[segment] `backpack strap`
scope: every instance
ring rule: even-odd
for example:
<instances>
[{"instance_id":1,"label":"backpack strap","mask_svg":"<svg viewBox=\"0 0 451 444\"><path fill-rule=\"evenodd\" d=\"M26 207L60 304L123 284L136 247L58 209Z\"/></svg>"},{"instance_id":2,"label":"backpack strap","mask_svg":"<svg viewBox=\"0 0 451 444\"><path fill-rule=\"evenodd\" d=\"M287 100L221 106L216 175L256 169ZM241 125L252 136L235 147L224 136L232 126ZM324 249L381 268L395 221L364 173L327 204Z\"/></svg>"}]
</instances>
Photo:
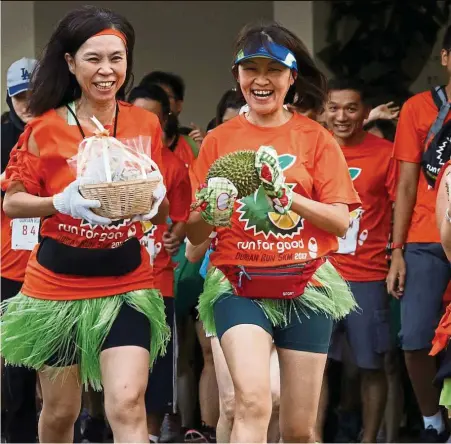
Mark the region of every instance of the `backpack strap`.
<instances>
[{"instance_id":1,"label":"backpack strap","mask_svg":"<svg viewBox=\"0 0 451 444\"><path fill-rule=\"evenodd\" d=\"M189 145L192 151L195 158L197 158L199 153L199 148L195 141L193 139L186 135L182 135L182 136Z\"/></svg>"},{"instance_id":2,"label":"backpack strap","mask_svg":"<svg viewBox=\"0 0 451 444\"><path fill-rule=\"evenodd\" d=\"M436 119L432 125L428 133L426 140L426 146L428 146L435 136L441 129L446 118L450 110L451 104L448 100L445 87L443 86L437 86L431 89L432 98L439 111Z\"/></svg>"}]
</instances>

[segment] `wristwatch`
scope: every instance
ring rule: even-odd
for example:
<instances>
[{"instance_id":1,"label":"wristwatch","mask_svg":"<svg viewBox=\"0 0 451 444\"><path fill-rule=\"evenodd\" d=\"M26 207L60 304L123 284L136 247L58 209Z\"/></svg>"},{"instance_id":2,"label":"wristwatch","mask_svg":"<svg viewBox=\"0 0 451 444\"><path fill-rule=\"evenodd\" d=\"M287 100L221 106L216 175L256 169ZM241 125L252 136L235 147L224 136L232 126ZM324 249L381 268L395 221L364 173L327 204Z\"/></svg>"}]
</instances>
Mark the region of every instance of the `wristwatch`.
<instances>
[{"instance_id":1,"label":"wristwatch","mask_svg":"<svg viewBox=\"0 0 451 444\"><path fill-rule=\"evenodd\" d=\"M404 246L406 246L402 243L392 243L394 242L390 243L390 249L392 250L399 249L404 250Z\"/></svg>"}]
</instances>

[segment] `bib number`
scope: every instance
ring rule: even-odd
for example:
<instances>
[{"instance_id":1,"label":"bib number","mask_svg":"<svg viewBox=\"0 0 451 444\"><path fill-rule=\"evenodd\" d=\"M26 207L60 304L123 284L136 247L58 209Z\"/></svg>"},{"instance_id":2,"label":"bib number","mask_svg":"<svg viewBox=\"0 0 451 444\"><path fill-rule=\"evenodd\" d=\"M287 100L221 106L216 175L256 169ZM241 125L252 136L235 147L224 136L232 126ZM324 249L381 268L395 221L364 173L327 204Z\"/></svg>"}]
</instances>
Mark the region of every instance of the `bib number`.
<instances>
[{"instance_id":1,"label":"bib number","mask_svg":"<svg viewBox=\"0 0 451 444\"><path fill-rule=\"evenodd\" d=\"M350 225L345 236L342 238L338 238L339 247L336 253L343 254L355 254L356 249L357 247L358 237L360 226L360 221L363 214L363 209L358 209L350 212Z\"/></svg>"},{"instance_id":2,"label":"bib number","mask_svg":"<svg viewBox=\"0 0 451 444\"><path fill-rule=\"evenodd\" d=\"M21 219L12 219L12 235L11 246L13 250L27 250L31 251L38 242L40 218L25 218Z\"/></svg>"}]
</instances>

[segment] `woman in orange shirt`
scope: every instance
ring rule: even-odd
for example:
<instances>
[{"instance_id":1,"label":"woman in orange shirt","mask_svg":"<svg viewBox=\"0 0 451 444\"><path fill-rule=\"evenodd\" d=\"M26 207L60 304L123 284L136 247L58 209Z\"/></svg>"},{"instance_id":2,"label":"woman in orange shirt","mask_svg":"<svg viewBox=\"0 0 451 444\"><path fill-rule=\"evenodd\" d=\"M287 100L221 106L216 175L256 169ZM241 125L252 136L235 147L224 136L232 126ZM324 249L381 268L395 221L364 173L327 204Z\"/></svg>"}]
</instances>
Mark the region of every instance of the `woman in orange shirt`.
<instances>
[{"instance_id":1,"label":"woman in orange shirt","mask_svg":"<svg viewBox=\"0 0 451 444\"><path fill-rule=\"evenodd\" d=\"M217 233L214 250L210 257L213 268L209 271L199 305L199 312L206 331L217 334L233 379L235 394L235 417L230 442L265 442L271 413L270 356L273 341L279 354L281 383L280 404L280 432L284 442L313 441L318 402L333 320L342 317L356 307L347 285L325 257L337 249L337 236L343 236L349 225L349 212L361 205L339 146L325 129L307 117L292 113L283 106L296 90L298 102L303 102L311 108L320 109L325 101L325 81L299 38L278 24L248 26L240 33L235 46L233 72L239 87L249 107L249 111L216 128L206 136L199 156L190 171L196 200L205 200L200 210L192 213L187 225L187 236L193 245L202 244L215 229ZM219 157L241 150L255 150L255 166L262 184L253 195L238 199L236 187L228 179L215 177L205 182L209 168Z\"/></svg>"},{"instance_id":2,"label":"woman in orange shirt","mask_svg":"<svg viewBox=\"0 0 451 444\"><path fill-rule=\"evenodd\" d=\"M114 137L124 139L140 136L152 137L152 159L159 162L161 154L161 129L157 116L118 100L131 79L134 39L134 30L127 20L107 9L87 6L68 13L59 23L33 76L29 109L34 118L27 126L12 154L6 171L4 211L11 218L41 217L40 245L31 252L21 293L4 303L6 310L2 317L2 354L8 363L32 367L39 371L43 397L43 407L39 422L40 442L72 442L74 423L80 412L82 384L104 389L106 413L116 442L148 442L144 401L149 365L165 348L170 333L165 321L163 300L154 286L152 269L147 251L138 242L143 233L141 220L150 220L153 224L165 223L168 211L164 186L158 187L153 196L154 202L150 214L113 222L92 212L101 202L83 199L78 189L78 183L67 161L77 154L80 142L93 134L95 128L90 119L93 114Z\"/></svg>"}]
</instances>

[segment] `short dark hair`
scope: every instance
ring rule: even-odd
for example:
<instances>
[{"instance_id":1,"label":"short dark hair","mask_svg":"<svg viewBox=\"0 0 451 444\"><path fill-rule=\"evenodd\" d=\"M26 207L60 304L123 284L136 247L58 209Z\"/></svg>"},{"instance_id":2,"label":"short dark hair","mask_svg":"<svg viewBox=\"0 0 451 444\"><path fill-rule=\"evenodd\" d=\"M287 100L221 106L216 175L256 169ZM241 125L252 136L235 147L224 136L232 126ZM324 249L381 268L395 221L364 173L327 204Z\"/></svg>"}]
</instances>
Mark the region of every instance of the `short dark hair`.
<instances>
[{"instance_id":1,"label":"short dark hair","mask_svg":"<svg viewBox=\"0 0 451 444\"><path fill-rule=\"evenodd\" d=\"M117 95L120 99L125 98L125 93L129 85L133 83L132 69L133 65L133 52L135 40L134 29L127 19L108 9L88 5L71 11L59 22L31 76L31 92L29 104L29 112L33 115L38 116L51 109L60 107L81 97L81 89L74 75L70 72L64 55L68 53L74 56L83 43L102 30L114 28L124 34L127 44L127 68L125 81Z\"/></svg>"},{"instance_id":2,"label":"short dark hair","mask_svg":"<svg viewBox=\"0 0 451 444\"><path fill-rule=\"evenodd\" d=\"M176 99L182 101L184 100L185 90L185 84L183 80L180 76L173 73L160 71L153 71L145 76L141 81L139 85L144 87L148 86L152 84L158 84L167 86L171 88L173 92Z\"/></svg>"},{"instance_id":3,"label":"short dark hair","mask_svg":"<svg viewBox=\"0 0 451 444\"><path fill-rule=\"evenodd\" d=\"M444 49L449 52L450 50L451 52L451 26L448 26L445 33L442 44L442 49Z\"/></svg>"},{"instance_id":4,"label":"short dark hair","mask_svg":"<svg viewBox=\"0 0 451 444\"><path fill-rule=\"evenodd\" d=\"M137 99L141 98L148 99L156 101L161 104L163 115L166 119L170 113L170 104L169 99L166 93L162 88L155 84L156 85L149 85L148 87L144 87L140 86L133 88L129 95L128 100L129 103L133 104Z\"/></svg>"},{"instance_id":5,"label":"short dark hair","mask_svg":"<svg viewBox=\"0 0 451 444\"><path fill-rule=\"evenodd\" d=\"M356 78L339 77L328 80L328 93L331 91L335 91L350 90L358 92L363 104L370 106L368 94L368 89L362 79Z\"/></svg>"},{"instance_id":6,"label":"short dark hair","mask_svg":"<svg viewBox=\"0 0 451 444\"><path fill-rule=\"evenodd\" d=\"M396 130L396 126L393 121L385 119L377 119L369 122L364 126L364 131L368 131L374 128L378 129L382 134L384 139L394 142Z\"/></svg>"},{"instance_id":7,"label":"short dark hair","mask_svg":"<svg viewBox=\"0 0 451 444\"><path fill-rule=\"evenodd\" d=\"M298 75L294 83L289 90L285 99L285 103L291 103L300 109L305 110L311 109L318 112L323 110L325 99L326 101L326 78L316 65L308 50L304 44L295 34L276 22L271 21L269 22L261 22L257 24L252 23L245 26L240 32L235 42L233 56L233 64L236 59L238 53L250 44L258 44L266 48L271 52L268 44L272 41L289 49L295 56L298 68ZM234 75L237 76L236 67L234 65ZM237 84L237 89L241 94L241 90Z\"/></svg>"},{"instance_id":8,"label":"short dark hair","mask_svg":"<svg viewBox=\"0 0 451 444\"><path fill-rule=\"evenodd\" d=\"M221 98L217 106L216 113L216 126L220 125L223 121L224 115L228 108L236 109L240 109L245 103L243 96L239 94L236 89L232 89L225 92Z\"/></svg>"}]
</instances>

